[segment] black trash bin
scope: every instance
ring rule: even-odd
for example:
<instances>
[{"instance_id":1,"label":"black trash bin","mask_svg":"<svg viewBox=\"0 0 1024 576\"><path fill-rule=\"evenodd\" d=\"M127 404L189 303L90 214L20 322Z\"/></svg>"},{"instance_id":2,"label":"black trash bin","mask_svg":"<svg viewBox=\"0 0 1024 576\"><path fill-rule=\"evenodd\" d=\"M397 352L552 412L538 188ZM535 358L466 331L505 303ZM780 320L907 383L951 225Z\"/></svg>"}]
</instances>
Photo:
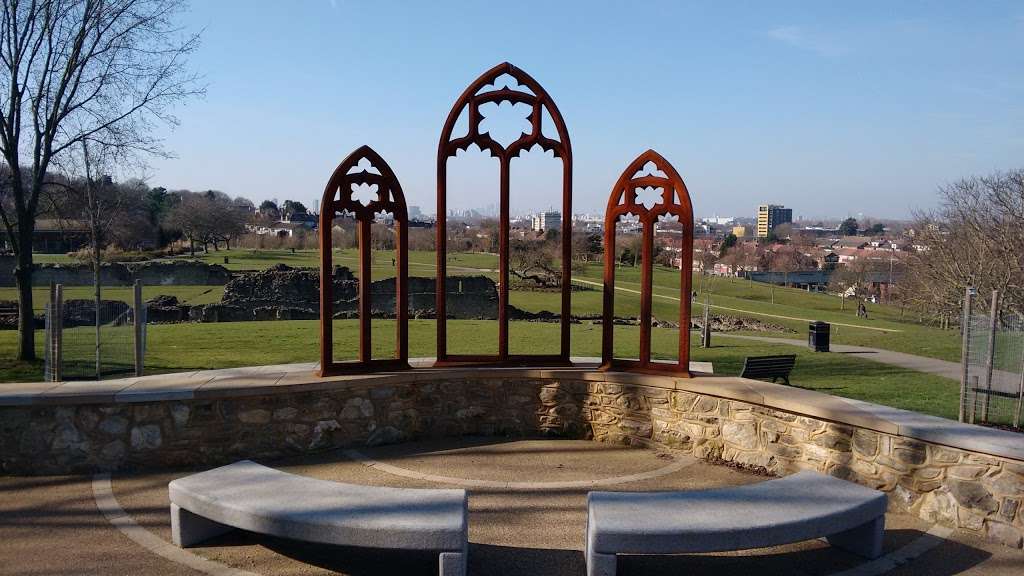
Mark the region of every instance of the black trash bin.
<instances>
[{"instance_id":1,"label":"black trash bin","mask_svg":"<svg viewBox=\"0 0 1024 576\"><path fill-rule=\"evenodd\" d=\"M811 349L817 352L828 352L830 344L830 323L820 321L816 321L809 324L808 344Z\"/></svg>"}]
</instances>

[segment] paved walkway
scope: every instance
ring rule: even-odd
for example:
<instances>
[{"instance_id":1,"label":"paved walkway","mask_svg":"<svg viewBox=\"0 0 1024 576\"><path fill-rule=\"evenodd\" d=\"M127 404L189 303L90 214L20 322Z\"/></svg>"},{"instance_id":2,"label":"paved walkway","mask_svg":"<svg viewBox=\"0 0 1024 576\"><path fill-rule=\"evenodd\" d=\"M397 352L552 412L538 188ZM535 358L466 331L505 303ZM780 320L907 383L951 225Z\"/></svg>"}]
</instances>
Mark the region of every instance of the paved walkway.
<instances>
[{"instance_id":1,"label":"paved walkway","mask_svg":"<svg viewBox=\"0 0 1024 576\"><path fill-rule=\"evenodd\" d=\"M506 440L491 438L460 438L359 449L359 454L337 451L265 463L293 473L330 480L394 487L466 487L470 492L470 575L505 576L584 575L583 553L586 493L591 482L609 483L605 490L692 490L765 481L763 477L675 453L572 440ZM306 544L236 531L185 551L171 545L166 483L191 471L179 470L153 473L41 478L0 478L0 549L0 574L170 574L230 576L347 574L351 576L436 574L436 554L344 548ZM1022 573L1024 553L900 514L888 514L883 557L871 563L816 540L766 549L723 554L622 558L621 573L654 576L686 573L698 575L738 574L820 576L949 575L1008 576Z\"/></svg>"},{"instance_id":2,"label":"paved walkway","mask_svg":"<svg viewBox=\"0 0 1024 576\"><path fill-rule=\"evenodd\" d=\"M959 363L869 347L837 344L830 344L831 353L856 354L866 359L916 371L941 376L959 381L961 377L961 367ZM719 333L725 337L804 347L808 346L805 340L759 336L737 335L727 333Z\"/></svg>"}]
</instances>

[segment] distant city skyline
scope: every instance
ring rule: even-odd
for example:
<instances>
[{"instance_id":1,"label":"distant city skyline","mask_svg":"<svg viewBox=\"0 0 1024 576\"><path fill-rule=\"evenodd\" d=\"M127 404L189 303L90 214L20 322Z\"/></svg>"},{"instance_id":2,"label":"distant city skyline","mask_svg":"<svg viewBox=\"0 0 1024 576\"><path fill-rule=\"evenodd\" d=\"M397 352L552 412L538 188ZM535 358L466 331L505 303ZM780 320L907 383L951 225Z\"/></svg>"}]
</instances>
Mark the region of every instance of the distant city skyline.
<instances>
[{"instance_id":1,"label":"distant city skyline","mask_svg":"<svg viewBox=\"0 0 1024 576\"><path fill-rule=\"evenodd\" d=\"M386 158L401 179L409 202L435 212L435 154L442 123L458 95L480 72L508 60L534 76L553 97L568 124L574 152L574 212L601 212L619 171L645 148L656 148L676 166L692 193L696 214L747 215L764 199L794 207L794 214L814 218L862 214L900 218L935 204L937 187L963 177L1022 167L1024 159L1024 5L1011 2L929 4L876 2L841 4L772 3L729 7L717 4L646 3L627 13L642 22L642 42L608 41L621 35L622 5L602 2L525 3L508 10L468 3L248 2L195 2L183 19L187 30L204 29L203 44L191 62L208 84L207 97L175 112L182 124L165 138L176 158L153 160L147 182L168 188L215 189L256 200L293 198L314 207L335 164L360 144L369 144ZM512 210L518 213L550 207L559 161L538 157L514 161ZM496 167L487 179L480 162L453 176L448 205L460 210L497 202ZM514 39L527 29L534 44Z\"/></svg>"}]
</instances>

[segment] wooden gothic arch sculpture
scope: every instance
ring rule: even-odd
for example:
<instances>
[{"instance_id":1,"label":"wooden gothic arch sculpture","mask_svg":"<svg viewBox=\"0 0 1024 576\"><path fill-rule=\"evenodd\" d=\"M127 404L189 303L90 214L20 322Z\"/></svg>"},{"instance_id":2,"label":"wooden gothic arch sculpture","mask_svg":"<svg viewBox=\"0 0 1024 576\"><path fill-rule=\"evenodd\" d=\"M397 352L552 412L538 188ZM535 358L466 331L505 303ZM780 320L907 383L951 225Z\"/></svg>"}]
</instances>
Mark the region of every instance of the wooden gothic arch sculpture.
<instances>
[{"instance_id":1,"label":"wooden gothic arch sculpture","mask_svg":"<svg viewBox=\"0 0 1024 576\"><path fill-rule=\"evenodd\" d=\"M635 159L620 176L612 190L606 211L604 241L604 291L602 337L602 368L607 369L633 369L641 371L675 372L689 376L689 356L692 276L693 216L691 200L685 184L675 169L664 157L652 150L647 150ZM651 362L652 291L654 232L655 225L671 216L677 217L682 230L679 304L679 346L677 363ZM616 223L627 214L638 218L642 226L640 338L639 360L614 359L614 331L613 321L615 290L615 255Z\"/></svg>"},{"instance_id":2,"label":"wooden gothic arch sculpture","mask_svg":"<svg viewBox=\"0 0 1024 576\"><path fill-rule=\"evenodd\" d=\"M463 92L452 108L441 133L437 157L437 278L436 299L437 321L437 363L495 363L499 364L544 363L569 364L569 346L571 270L571 223L572 154L568 132L559 110L543 87L525 72L506 62L496 66L479 77ZM451 355L447 353L446 314L447 166L448 159L474 144L499 159L500 173L498 320L498 355ZM558 354L513 356L509 354L509 257L510 211L509 196L511 160L536 145L562 159L561 285L560 346ZM500 104L504 102L523 103L531 107L529 118L531 130L506 146L499 143L487 132L479 131L483 117L480 106L489 103ZM464 136L453 135L453 129L464 111L468 119L468 130ZM547 112L558 135L547 136L542 133L543 115ZM507 75L518 83L518 87L498 87L498 79Z\"/></svg>"},{"instance_id":3,"label":"wooden gothic arch sculpture","mask_svg":"<svg viewBox=\"0 0 1024 576\"><path fill-rule=\"evenodd\" d=\"M386 369L408 368L408 220L406 202L399 181L388 164L370 147L364 145L353 152L338 165L327 184L322 198L319 225L319 238L321 259L320 278L320 346L321 376ZM358 360L354 362L335 362L333 355L333 297L332 230L336 213L354 215L358 226L359 282L358 298L359 340ZM387 359L373 359L371 333L371 228L377 214L389 213L393 216L396 239L396 279L395 283L396 345L395 357Z\"/></svg>"}]
</instances>

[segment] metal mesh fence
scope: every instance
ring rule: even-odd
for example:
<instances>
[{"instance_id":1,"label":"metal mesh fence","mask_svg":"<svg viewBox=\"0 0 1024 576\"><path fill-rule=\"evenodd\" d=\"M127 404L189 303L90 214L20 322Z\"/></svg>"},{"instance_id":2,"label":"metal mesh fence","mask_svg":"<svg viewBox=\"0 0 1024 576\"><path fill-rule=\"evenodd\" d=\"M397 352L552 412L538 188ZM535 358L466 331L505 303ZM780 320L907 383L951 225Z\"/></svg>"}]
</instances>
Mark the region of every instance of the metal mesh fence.
<instances>
[{"instance_id":1,"label":"metal mesh fence","mask_svg":"<svg viewBox=\"0 0 1024 576\"><path fill-rule=\"evenodd\" d=\"M135 370L135 313L129 303L115 300L101 300L98 310L93 300L74 299L63 302L56 307L62 312L58 323L53 303L47 303L45 326L46 339L44 376L49 380L61 379L66 380L99 379L133 374ZM145 306L140 319L142 329L140 340L144 358L145 344ZM100 317L97 329L97 313Z\"/></svg>"},{"instance_id":2,"label":"metal mesh fence","mask_svg":"<svg viewBox=\"0 0 1024 576\"><path fill-rule=\"evenodd\" d=\"M1024 317L1014 314L997 317L994 324L987 314L975 314L969 320L969 336L966 340L967 348L967 362L965 394L963 398L965 419L970 422L1020 427L1024 418L1021 412L1024 387Z\"/></svg>"}]
</instances>

